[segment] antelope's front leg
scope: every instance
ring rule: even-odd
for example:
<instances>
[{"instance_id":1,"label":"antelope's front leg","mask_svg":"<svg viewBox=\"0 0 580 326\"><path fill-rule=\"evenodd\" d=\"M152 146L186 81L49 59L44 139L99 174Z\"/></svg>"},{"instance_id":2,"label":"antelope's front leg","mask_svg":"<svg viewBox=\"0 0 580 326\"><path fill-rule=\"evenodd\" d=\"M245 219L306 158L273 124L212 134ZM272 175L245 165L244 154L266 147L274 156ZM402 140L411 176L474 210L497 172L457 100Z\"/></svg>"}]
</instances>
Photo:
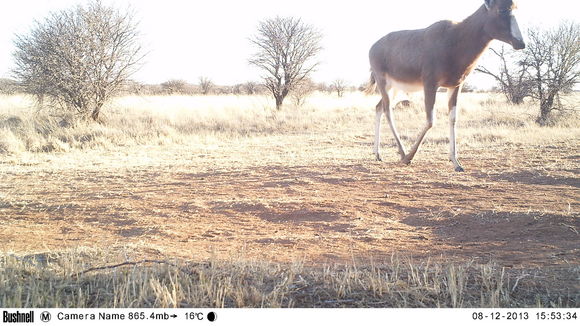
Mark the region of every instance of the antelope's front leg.
<instances>
[{"instance_id":1,"label":"antelope's front leg","mask_svg":"<svg viewBox=\"0 0 580 326\"><path fill-rule=\"evenodd\" d=\"M457 101L461 86L448 90L449 98L449 113L450 145L450 154L449 158L454 165L456 172L464 172L464 170L457 158L456 133L456 123L458 114Z\"/></svg>"}]
</instances>

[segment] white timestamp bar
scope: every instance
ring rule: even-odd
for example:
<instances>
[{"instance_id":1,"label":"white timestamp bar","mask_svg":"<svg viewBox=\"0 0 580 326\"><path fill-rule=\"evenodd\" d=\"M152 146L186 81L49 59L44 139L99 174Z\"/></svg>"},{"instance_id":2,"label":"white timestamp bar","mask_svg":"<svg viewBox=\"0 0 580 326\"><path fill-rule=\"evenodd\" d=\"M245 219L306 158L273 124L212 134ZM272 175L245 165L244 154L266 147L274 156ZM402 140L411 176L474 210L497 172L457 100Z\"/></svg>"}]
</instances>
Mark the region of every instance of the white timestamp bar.
<instances>
[{"instance_id":1,"label":"white timestamp bar","mask_svg":"<svg viewBox=\"0 0 580 326\"><path fill-rule=\"evenodd\" d=\"M52 325L229 325L266 325L270 326L293 325L301 326L312 325L410 325L417 323L428 325L578 325L580 318L580 309L509 308L505 309L474 308L462 309L435 309L409 308L403 309L385 308L371 309L341 308L327 309L305 308L287 308L281 309L259 308L254 309L240 308L216 309L209 308L155 309L138 308L108 309L57 309L0 308L2 312L2 324L9 325L41 324Z\"/></svg>"}]
</instances>

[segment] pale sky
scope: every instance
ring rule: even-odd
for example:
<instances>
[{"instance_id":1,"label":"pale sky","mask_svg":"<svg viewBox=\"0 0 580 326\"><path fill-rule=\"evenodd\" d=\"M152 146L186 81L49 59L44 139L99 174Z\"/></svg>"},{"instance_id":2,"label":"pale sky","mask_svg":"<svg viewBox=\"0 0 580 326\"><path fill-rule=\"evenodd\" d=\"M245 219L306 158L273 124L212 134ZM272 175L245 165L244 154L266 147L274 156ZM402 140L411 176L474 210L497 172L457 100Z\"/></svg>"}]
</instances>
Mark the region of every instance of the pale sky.
<instances>
[{"instance_id":1,"label":"pale sky","mask_svg":"<svg viewBox=\"0 0 580 326\"><path fill-rule=\"evenodd\" d=\"M276 15L301 17L305 22L315 26L323 33L323 51L319 57L321 64L313 76L314 81L328 83L340 78L355 86L367 82L369 74L368 51L371 45L382 36L394 30L423 28L439 20L448 19L459 21L468 16L483 4L483 0L408 0L390 1L355 0L341 1L289 0L284 1L274 0L168 0L148 1L126 0L102 0L121 9L133 8L140 23L143 46L149 53L142 68L133 78L139 81L149 83L159 83L172 79L182 79L196 84L200 76L207 76L217 84L228 85L259 79L260 72L246 63L253 52L248 39L255 31L259 21ZM11 78L13 44L14 34L28 33L34 19L41 20L51 11L68 8L85 0L1 0L0 6L0 78ZM577 19L580 5L574 0L519 0L516 14L522 31L531 25L552 26L564 19Z\"/></svg>"}]
</instances>

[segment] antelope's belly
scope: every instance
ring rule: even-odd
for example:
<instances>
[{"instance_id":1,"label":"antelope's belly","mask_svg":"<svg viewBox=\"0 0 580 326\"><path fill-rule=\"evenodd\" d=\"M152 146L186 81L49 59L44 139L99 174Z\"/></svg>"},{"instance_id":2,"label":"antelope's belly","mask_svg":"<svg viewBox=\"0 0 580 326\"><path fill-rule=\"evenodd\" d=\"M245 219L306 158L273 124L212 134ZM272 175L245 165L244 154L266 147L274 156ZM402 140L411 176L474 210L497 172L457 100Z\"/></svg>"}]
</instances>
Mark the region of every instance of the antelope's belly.
<instances>
[{"instance_id":1,"label":"antelope's belly","mask_svg":"<svg viewBox=\"0 0 580 326\"><path fill-rule=\"evenodd\" d=\"M412 92L418 92L423 90L423 85L421 82L417 82L413 83L405 82L394 79L389 76L387 76L387 83L389 87L389 88L393 88L401 91L409 93Z\"/></svg>"}]
</instances>

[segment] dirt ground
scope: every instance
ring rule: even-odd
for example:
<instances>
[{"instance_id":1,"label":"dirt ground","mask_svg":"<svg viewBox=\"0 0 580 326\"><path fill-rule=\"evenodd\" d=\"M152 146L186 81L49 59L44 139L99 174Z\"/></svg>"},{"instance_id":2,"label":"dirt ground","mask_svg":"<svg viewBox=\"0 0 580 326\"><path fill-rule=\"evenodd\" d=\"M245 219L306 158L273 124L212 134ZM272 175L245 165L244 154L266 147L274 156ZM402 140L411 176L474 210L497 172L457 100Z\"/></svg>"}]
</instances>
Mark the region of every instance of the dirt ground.
<instances>
[{"instance_id":1,"label":"dirt ground","mask_svg":"<svg viewBox=\"0 0 580 326\"><path fill-rule=\"evenodd\" d=\"M325 139L300 136L281 136L211 142L182 146L138 147L120 150L30 155L24 158L5 157L0 160L0 251L23 253L51 251L83 246L130 252L149 257L169 256L197 260L238 257L284 262L300 260L308 264L323 264L336 262L388 260L395 253L418 259L473 260L484 263L491 261L514 267L580 265L580 141L564 141L540 145L513 144L460 147L465 173L455 173L446 158L446 144L425 145L410 166L398 165L395 149L385 144L383 162L372 161L370 137L338 136Z\"/></svg>"}]
</instances>

